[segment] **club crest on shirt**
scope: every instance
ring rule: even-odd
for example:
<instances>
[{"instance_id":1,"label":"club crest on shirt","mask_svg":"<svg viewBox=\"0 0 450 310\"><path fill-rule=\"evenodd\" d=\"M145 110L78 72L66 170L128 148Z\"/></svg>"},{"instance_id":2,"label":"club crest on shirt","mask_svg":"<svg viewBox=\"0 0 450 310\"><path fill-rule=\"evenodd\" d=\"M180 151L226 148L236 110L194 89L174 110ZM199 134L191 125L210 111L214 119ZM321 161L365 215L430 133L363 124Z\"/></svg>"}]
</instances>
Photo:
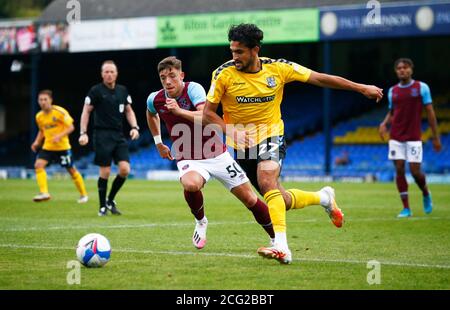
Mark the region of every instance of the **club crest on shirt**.
<instances>
[{"instance_id":1,"label":"club crest on shirt","mask_svg":"<svg viewBox=\"0 0 450 310\"><path fill-rule=\"evenodd\" d=\"M124 112L124 107L125 105L124 104L120 104L119 107L119 112L122 113Z\"/></svg>"},{"instance_id":2,"label":"club crest on shirt","mask_svg":"<svg viewBox=\"0 0 450 310\"><path fill-rule=\"evenodd\" d=\"M180 107L185 110L190 110L190 104L191 103L187 102L186 98L183 97L183 98L178 99L177 101Z\"/></svg>"},{"instance_id":3,"label":"club crest on shirt","mask_svg":"<svg viewBox=\"0 0 450 310\"><path fill-rule=\"evenodd\" d=\"M411 96L414 97L418 97L419 93L418 94L418 89L416 88L412 88L411 91Z\"/></svg>"},{"instance_id":4,"label":"club crest on shirt","mask_svg":"<svg viewBox=\"0 0 450 310\"><path fill-rule=\"evenodd\" d=\"M182 169L183 171L188 169L189 168L189 164L187 164L183 166Z\"/></svg>"},{"instance_id":5,"label":"club crest on shirt","mask_svg":"<svg viewBox=\"0 0 450 310\"><path fill-rule=\"evenodd\" d=\"M266 78L267 84L267 86L270 88L275 88L277 86L276 81L274 77L268 77Z\"/></svg>"}]
</instances>

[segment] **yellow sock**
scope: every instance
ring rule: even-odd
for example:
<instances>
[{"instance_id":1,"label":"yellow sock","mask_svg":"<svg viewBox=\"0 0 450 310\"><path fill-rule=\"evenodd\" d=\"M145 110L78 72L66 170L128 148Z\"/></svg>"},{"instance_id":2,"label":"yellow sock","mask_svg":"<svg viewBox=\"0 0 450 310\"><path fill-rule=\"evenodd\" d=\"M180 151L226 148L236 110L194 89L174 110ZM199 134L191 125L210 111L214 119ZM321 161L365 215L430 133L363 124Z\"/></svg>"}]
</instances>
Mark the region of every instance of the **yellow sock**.
<instances>
[{"instance_id":1,"label":"yellow sock","mask_svg":"<svg viewBox=\"0 0 450 310\"><path fill-rule=\"evenodd\" d=\"M290 209L299 209L303 208L307 206L318 205L320 205L320 196L318 192L309 192L303 191L296 189L288 189L287 191L291 196L292 200L291 204Z\"/></svg>"},{"instance_id":2,"label":"yellow sock","mask_svg":"<svg viewBox=\"0 0 450 310\"><path fill-rule=\"evenodd\" d=\"M267 203L274 230L276 232L286 232L286 208L284 200L282 195L279 190L271 190L264 195L264 198Z\"/></svg>"},{"instance_id":3,"label":"yellow sock","mask_svg":"<svg viewBox=\"0 0 450 310\"><path fill-rule=\"evenodd\" d=\"M81 196L87 196L87 193L83 179L81 175L77 170L72 176L73 181L75 184L75 185L80 193Z\"/></svg>"},{"instance_id":4,"label":"yellow sock","mask_svg":"<svg viewBox=\"0 0 450 310\"><path fill-rule=\"evenodd\" d=\"M40 193L48 193L48 189L47 176L45 169L41 168L37 168L39 169L35 169L36 174L36 178Z\"/></svg>"}]
</instances>

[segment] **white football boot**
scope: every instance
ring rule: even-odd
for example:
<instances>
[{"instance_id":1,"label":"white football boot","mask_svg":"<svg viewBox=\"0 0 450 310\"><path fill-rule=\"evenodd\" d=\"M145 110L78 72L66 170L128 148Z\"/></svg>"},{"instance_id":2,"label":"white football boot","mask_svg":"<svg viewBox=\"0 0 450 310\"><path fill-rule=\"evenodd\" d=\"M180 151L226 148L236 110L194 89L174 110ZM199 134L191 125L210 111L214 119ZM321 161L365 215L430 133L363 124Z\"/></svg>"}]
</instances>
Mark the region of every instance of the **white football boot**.
<instances>
[{"instance_id":1,"label":"white football boot","mask_svg":"<svg viewBox=\"0 0 450 310\"><path fill-rule=\"evenodd\" d=\"M196 222L195 228L192 239L193 245L198 249L202 249L206 244L207 239L206 238L206 233L207 229L208 221L206 217L205 217L201 220L195 220Z\"/></svg>"}]
</instances>

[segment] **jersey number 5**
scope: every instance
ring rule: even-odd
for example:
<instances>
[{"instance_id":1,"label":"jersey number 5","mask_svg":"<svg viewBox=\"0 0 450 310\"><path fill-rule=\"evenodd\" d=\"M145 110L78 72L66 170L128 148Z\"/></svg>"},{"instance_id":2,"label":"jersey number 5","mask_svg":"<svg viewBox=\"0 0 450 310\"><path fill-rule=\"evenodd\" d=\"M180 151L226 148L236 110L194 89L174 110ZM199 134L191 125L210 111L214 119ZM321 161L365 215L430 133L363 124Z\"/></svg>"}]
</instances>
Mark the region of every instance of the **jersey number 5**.
<instances>
[{"instance_id":1,"label":"jersey number 5","mask_svg":"<svg viewBox=\"0 0 450 310\"><path fill-rule=\"evenodd\" d=\"M232 178L236 177L238 173L242 173L242 171L235 161L233 164L226 167L227 172L229 173L231 178Z\"/></svg>"}]
</instances>

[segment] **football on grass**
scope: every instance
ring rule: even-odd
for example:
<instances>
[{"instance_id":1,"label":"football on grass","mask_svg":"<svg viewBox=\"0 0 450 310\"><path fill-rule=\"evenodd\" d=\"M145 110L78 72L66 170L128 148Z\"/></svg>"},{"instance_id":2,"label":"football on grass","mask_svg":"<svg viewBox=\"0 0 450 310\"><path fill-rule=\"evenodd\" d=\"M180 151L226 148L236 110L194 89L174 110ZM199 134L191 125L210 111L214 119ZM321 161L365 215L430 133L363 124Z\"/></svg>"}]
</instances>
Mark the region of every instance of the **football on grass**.
<instances>
[{"instance_id":1,"label":"football on grass","mask_svg":"<svg viewBox=\"0 0 450 310\"><path fill-rule=\"evenodd\" d=\"M100 234L95 233L91 233L86 235L79 240L78 245L76 250L76 254L78 259L84 266L89 267L101 267L105 265L110 259L111 253L111 247L109 242L107 238Z\"/></svg>"}]
</instances>

